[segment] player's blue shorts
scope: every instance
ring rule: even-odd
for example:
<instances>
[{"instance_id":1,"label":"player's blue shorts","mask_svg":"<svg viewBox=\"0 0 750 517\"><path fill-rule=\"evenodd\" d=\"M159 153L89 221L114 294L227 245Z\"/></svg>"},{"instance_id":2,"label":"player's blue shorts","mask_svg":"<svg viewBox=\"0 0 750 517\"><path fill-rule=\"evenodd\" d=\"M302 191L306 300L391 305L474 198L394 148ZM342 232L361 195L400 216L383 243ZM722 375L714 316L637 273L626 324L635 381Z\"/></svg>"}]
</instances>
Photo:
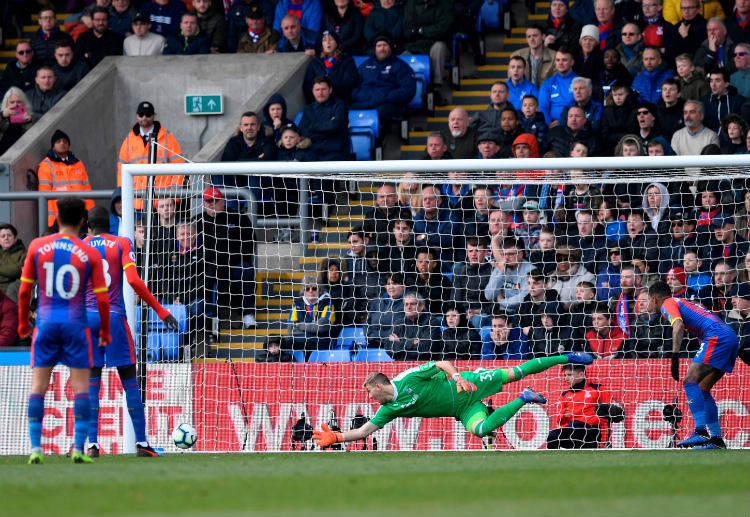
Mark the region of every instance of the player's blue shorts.
<instances>
[{"instance_id":1,"label":"player's blue shorts","mask_svg":"<svg viewBox=\"0 0 750 517\"><path fill-rule=\"evenodd\" d=\"M705 337L702 342L693 362L709 365L725 373L731 373L737 358L739 345L737 335L733 333L723 333L718 335Z\"/></svg>"},{"instance_id":2,"label":"player's blue shorts","mask_svg":"<svg viewBox=\"0 0 750 517\"><path fill-rule=\"evenodd\" d=\"M89 368L93 365L92 346L89 329L77 323L65 322L51 322L42 324L35 328L33 333L31 355L31 366L36 367L48 367L60 364L73 368Z\"/></svg>"},{"instance_id":3,"label":"player's blue shorts","mask_svg":"<svg viewBox=\"0 0 750 517\"><path fill-rule=\"evenodd\" d=\"M110 329L111 343L106 347L95 346L93 352L93 366L97 367L110 366L108 367L126 366L131 365L136 363L136 359L135 348L132 339L132 335L126 317L121 314L110 312ZM98 312L87 312L89 328L92 336L98 336L100 329L100 321Z\"/></svg>"}]
</instances>

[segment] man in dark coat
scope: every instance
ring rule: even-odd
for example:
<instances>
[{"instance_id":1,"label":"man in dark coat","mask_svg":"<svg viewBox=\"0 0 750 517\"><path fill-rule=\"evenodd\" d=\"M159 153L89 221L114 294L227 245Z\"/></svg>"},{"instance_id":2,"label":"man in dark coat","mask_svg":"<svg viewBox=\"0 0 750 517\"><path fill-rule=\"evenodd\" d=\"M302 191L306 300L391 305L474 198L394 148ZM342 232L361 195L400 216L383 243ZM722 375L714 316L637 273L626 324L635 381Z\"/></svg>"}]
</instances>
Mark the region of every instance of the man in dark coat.
<instances>
[{"instance_id":1,"label":"man in dark coat","mask_svg":"<svg viewBox=\"0 0 750 517\"><path fill-rule=\"evenodd\" d=\"M310 138L312 142L312 153L318 161L331 161L346 160L350 158L350 146L348 132L348 108L345 102L333 96L333 87L331 81L326 77L318 77L313 80L313 97L316 99L305 107L299 128L302 135Z\"/></svg>"},{"instance_id":2,"label":"man in dark coat","mask_svg":"<svg viewBox=\"0 0 750 517\"><path fill-rule=\"evenodd\" d=\"M82 34L78 39L76 49L76 53L85 60L88 66L93 69L105 56L118 56L123 54L123 38L109 29L108 23L109 19L109 13L106 8L98 7L92 11L92 29Z\"/></svg>"}]
</instances>

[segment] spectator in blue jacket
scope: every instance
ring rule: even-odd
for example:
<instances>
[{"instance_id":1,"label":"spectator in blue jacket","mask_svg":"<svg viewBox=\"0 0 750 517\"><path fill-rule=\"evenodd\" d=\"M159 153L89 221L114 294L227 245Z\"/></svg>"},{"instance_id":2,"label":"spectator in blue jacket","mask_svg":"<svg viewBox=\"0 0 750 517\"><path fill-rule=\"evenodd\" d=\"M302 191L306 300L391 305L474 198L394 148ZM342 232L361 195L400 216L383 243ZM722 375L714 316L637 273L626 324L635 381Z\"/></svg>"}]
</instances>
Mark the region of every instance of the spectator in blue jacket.
<instances>
[{"instance_id":1,"label":"spectator in blue jacket","mask_svg":"<svg viewBox=\"0 0 750 517\"><path fill-rule=\"evenodd\" d=\"M197 15L193 12L184 12L181 18L180 25L180 33L167 37L167 43L163 53L166 55L185 55L206 54L210 53L210 41L207 36L202 33L199 28Z\"/></svg>"},{"instance_id":2,"label":"spectator in blue jacket","mask_svg":"<svg viewBox=\"0 0 750 517\"><path fill-rule=\"evenodd\" d=\"M646 48L642 55L643 71L638 74L634 79L632 85L632 89L638 92L640 100L649 102L656 104L661 97L661 86L663 81L676 75L673 70L664 70L659 68L662 63L661 54L659 50L655 48Z\"/></svg>"},{"instance_id":3,"label":"spectator in blue jacket","mask_svg":"<svg viewBox=\"0 0 750 517\"><path fill-rule=\"evenodd\" d=\"M539 94L539 107L549 124L550 128L555 127L559 123L562 112L564 108L575 104L575 98L573 97L572 82L578 76L573 70L574 60L572 52L566 49L561 49L556 52L555 59L555 67L557 73L542 83Z\"/></svg>"},{"instance_id":4,"label":"spectator in blue jacket","mask_svg":"<svg viewBox=\"0 0 750 517\"><path fill-rule=\"evenodd\" d=\"M601 127L601 121L603 110L603 105L592 98L593 88L591 79L584 77L576 77L572 82L573 95L575 100L575 104L583 109L586 119L589 123L593 132L598 135ZM567 120L567 113L569 108L565 108L561 114L561 120Z\"/></svg>"},{"instance_id":5,"label":"spectator in blue jacket","mask_svg":"<svg viewBox=\"0 0 750 517\"><path fill-rule=\"evenodd\" d=\"M311 152L318 161L330 161L345 160L350 158L350 146L348 132L348 108L345 102L333 96L333 85L328 77L318 77L313 80L313 96L315 100L305 107L299 128L302 135L310 138L312 142Z\"/></svg>"},{"instance_id":6,"label":"spectator in blue jacket","mask_svg":"<svg viewBox=\"0 0 750 517\"><path fill-rule=\"evenodd\" d=\"M366 109L377 109L381 125L385 128L393 117L401 114L414 96L416 89L416 83L413 71L407 64L393 54L393 44L388 34L381 34L375 38L375 54L362 63L358 68L359 86L353 90L351 96L353 108Z\"/></svg>"},{"instance_id":7,"label":"spectator in blue jacket","mask_svg":"<svg viewBox=\"0 0 750 517\"><path fill-rule=\"evenodd\" d=\"M180 29L181 16L185 10L185 4L180 0L154 0L151 2L145 2L141 8L141 12L149 17L151 24L151 32L161 35L166 38L172 35L178 34Z\"/></svg>"},{"instance_id":8,"label":"spectator in blue jacket","mask_svg":"<svg viewBox=\"0 0 750 517\"><path fill-rule=\"evenodd\" d=\"M310 62L307 69L303 85L303 91L308 101L312 101L312 83L314 78L322 76L330 78L333 87L335 96L348 103L352 90L358 85L359 79L356 65L353 58L341 49L337 33L324 30L316 46L317 57Z\"/></svg>"},{"instance_id":9,"label":"spectator in blue jacket","mask_svg":"<svg viewBox=\"0 0 750 517\"><path fill-rule=\"evenodd\" d=\"M502 310L492 316L491 330L488 336L484 340L482 350L482 359L487 360L522 360L526 359L528 352L528 344L519 327L515 325L511 317Z\"/></svg>"},{"instance_id":10,"label":"spectator in blue jacket","mask_svg":"<svg viewBox=\"0 0 750 517\"><path fill-rule=\"evenodd\" d=\"M303 34L308 41L315 42L321 29L322 21L322 7L319 0L278 0L276 6L273 27L277 32L282 32L282 21L285 16L290 15L296 16L301 23Z\"/></svg>"},{"instance_id":11,"label":"spectator in blue jacket","mask_svg":"<svg viewBox=\"0 0 750 517\"><path fill-rule=\"evenodd\" d=\"M303 52L311 57L315 57L315 42L317 38L317 33L314 37L311 33L304 31L298 18L293 14L287 14L281 21L281 28L283 35L276 48L276 51L281 53L296 52Z\"/></svg>"},{"instance_id":12,"label":"spectator in blue jacket","mask_svg":"<svg viewBox=\"0 0 750 517\"><path fill-rule=\"evenodd\" d=\"M440 249L440 257L443 267L443 272L452 270L453 250L464 248L460 237L462 233L462 225L458 221L455 216L449 209L441 207L442 199L439 189L433 185L424 185L422 189L422 210L414 217L414 230L416 245ZM454 244L454 236L458 242Z\"/></svg>"},{"instance_id":13,"label":"spectator in blue jacket","mask_svg":"<svg viewBox=\"0 0 750 517\"><path fill-rule=\"evenodd\" d=\"M727 68L716 68L709 73L709 85L711 90L710 94L699 99L704 103L705 111L704 125L718 133L721 128L721 123L730 113L740 114L741 107L745 101L745 97L739 94L736 88L730 84L730 74Z\"/></svg>"},{"instance_id":14,"label":"spectator in blue jacket","mask_svg":"<svg viewBox=\"0 0 750 517\"><path fill-rule=\"evenodd\" d=\"M508 80L506 83L508 90L508 100L519 113L522 109L523 98L528 95L532 95L538 99L539 93L538 88L531 82L526 79L525 72L527 64L525 59L520 56L512 56L509 61L508 70Z\"/></svg>"}]
</instances>

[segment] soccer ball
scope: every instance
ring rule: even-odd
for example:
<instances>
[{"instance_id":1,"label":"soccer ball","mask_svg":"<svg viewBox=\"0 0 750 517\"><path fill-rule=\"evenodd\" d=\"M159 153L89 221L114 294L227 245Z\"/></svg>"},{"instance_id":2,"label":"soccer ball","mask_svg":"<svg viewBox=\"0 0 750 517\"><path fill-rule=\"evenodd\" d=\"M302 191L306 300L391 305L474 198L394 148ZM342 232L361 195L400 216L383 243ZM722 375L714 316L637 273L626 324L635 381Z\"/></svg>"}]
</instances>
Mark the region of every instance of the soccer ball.
<instances>
[{"instance_id":1,"label":"soccer ball","mask_svg":"<svg viewBox=\"0 0 750 517\"><path fill-rule=\"evenodd\" d=\"M187 423L180 423L172 432L172 438L176 447L183 449L187 449L193 446L197 439L197 434L195 428L191 425Z\"/></svg>"}]
</instances>

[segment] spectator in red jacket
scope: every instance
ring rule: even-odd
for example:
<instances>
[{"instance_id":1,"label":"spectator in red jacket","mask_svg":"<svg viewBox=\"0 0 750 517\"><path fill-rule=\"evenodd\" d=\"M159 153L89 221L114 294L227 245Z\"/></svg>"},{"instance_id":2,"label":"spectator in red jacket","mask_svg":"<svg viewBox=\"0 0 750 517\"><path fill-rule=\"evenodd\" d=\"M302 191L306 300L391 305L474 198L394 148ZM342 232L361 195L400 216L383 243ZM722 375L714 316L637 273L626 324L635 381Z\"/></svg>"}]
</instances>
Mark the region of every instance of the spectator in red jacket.
<instances>
[{"instance_id":1,"label":"spectator in red jacket","mask_svg":"<svg viewBox=\"0 0 750 517\"><path fill-rule=\"evenodd\" d=\"M600 390L600 385L587 381L586 376L586 367L582 365L566 364L561 366L565 381L569 387L561 396L558 409L558 428L551 430L547 439L547 449L565 449L598 448L601 440L601 430L602 420L597 414L597 404L610 404L611 400L610 395Z\"/></svg>"},{"instance_id":2,"label":"spectator in red jacket","mask_svg":"<svg viewBox=\"0 0 750 517\"><path fill-rule=\"evenodd\" d=\"M2 292L0 292L0 347L10 346L15 345L18 339L17 329L18 327L18 318L19 310L17 304Z\"/></svg>"},{"instance_id":3,"label":"spectator in red jacket","mask_svg":"<svg viewBox=\"0 0 750 517\"><path fill-rule=\"evenodd\" d=\"M621 350L626 337L624 332L617 326L612 326L612 318L608 307L604 304L597 304L591 315L591 324L585 333L585 343L586 351L601 359L608 359L615 358Z\"/></svg>"}]
</instances>

